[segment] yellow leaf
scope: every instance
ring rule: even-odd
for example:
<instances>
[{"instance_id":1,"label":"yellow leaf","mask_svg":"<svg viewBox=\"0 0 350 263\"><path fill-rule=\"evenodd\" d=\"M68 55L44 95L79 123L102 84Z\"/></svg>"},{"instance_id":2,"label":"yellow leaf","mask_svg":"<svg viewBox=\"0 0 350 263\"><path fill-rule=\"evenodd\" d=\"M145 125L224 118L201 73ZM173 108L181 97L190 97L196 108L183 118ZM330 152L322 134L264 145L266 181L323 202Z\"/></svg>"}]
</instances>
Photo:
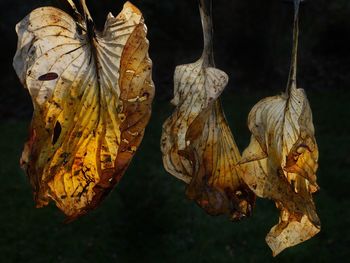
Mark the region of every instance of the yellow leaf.
<instances>
[{"instance_id":1,"label":"yellow leaf","mask_svg":"<svg viewBox=\"0 0 350 263\"><path fill-rule=\"evenodd\" d=\"M237 165L240 154L224 115L219 97L226 86L228 81L228 76L222 71L214 67L211 43L211 17L206 14L205 5L201 5L201 12L204 30L205 45L203 56L195 63L176 67L174 79L174 98L172 103L177 107L171 117L164 123L161 146L164 166L169 173L188 184L187 195L191 200L195 200L206 212L212 215L226 214L230 216L232 220L237 220L250 215L255 201L255 196L240 178L241 171Z\"/></svg>"},{"instance_id":2,"label":"yellow leaf","mask_svg":"<svg viewBox=\"0 0 350 263\"><path fill-rule=\"evenodd\" d=\"M146 37L147 30L141 12L128 1L118 16L108 15L103 32L95 32L93 22L84 1L81 1L84 12L81 16L72 1L69 1L75 11L75 19L59 9L48 7L36 9L20 22L16 28L19 39L17 52L14 59L14 66L23 85L29 90L34 106L34 114L30 131L30 137L24 149L21 161L33 187L37 207L46 206L51 199L66 214L69 220L73 219L95 208L120 180L141 141L151 113L151 104L154 94L154 89L151 74L152 63L148 56L148 41Z\"/></svg>"},{"instance_id":3,"label":"yellow leaf","mask_svg":"<svg viewBox=\"0 0 350 263\"><path fill-rule=\"evenodd\" d=\"M243 179L257 196L274 200L280 212L279 223L272 228L266 239L275 256L288 247L296 245L312 237L320 231L320 223L313 200L312 195L318 188L316 181L316 173L318 166L318 150L315 138L311 111L309 103L303 89L297 88L296 83L297 48L298 38L298 15L296 11L293 58L290 77L286 92L280 95L264 99L254 106L249 115L248 125L252 135L250 144L243 154L240 162L243 170Z\"/></svg>"}]
</instances>

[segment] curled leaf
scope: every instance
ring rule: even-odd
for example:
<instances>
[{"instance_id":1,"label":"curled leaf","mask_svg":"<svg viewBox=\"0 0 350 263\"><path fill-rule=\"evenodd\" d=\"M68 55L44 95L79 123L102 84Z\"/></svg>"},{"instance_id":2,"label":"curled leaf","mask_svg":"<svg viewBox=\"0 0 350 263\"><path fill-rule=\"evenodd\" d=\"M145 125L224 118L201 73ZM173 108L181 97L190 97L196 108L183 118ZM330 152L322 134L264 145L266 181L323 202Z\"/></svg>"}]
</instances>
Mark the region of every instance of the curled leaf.
<instances>
[{"instance_id":1,"label":"curled leaf","mask_svg":"<svg viewBox=\"0 0 350 263\"><path fill-rule=\"evenodd\" d=\"M279 224L272 228L266 239L275 256L286 248L307 240L319 232L320 223L311 194L318 189L315 173L317 169L318 151L314 136L311 113L308 102L303 90L293 87L289 101L285 95L268 98L258 103L251 111L248 122L253 135L249 146L243 153L241 162L244 170L243 178L257 196L275 200L277 207L281 210Z\"/></svg>"},{"instance_id":2,"label":"curled leaf","mask_svg":"<svg viewBox=\"0 0 350 263\"><path fill-rule=\"evenodd\" d=\"M303 89L297 88L296 83L297 42L298 38L298 20L296 11L293 57L290 79L287 87L287 91L281 95L264 99L254 106L249 115L248 123L252 136L250 144L244 152L240 162L244 171L243 179L257 196L272 199L276 202L276 206L280 211L279 223L273 227L265 239L275 255L279 254L284 249L298 244L312 237L320 231L320 223L311 194L318 190L318 186L316 182L316 173L318 166L318 150L315 138L311 109L307 98Z\"/></svg>"},{"instance_id":3,"label":"curled leaf","mask_svg":"<svg viewBox=\"0 0 350 263\"><path fill-rule=\"evenodd\" d=\"M75 19L59 9L48 7L36 9L20 22L16 28L19 39L17 52L14 59L14 66L23 85L29 90L34 106L34 111L29 140L25 146L21 161L33 187L37 207L46 206L51 199L67 215L68 219L73 219L95 208L120 180L141 141L151 113L151 104L154 94L154 89L151 74L152 63L148 56L148 41L146 37L147 30L141 12L128 1L117 18L109 13L103 32L95 32L93 23L84 1L81 1L84 14L79 14L73 2L69 1L76 15Z\"/></svg>"},{"instance_id":4,"label":"curled leaf","mask_svg":"<svg viewBox=\"0 0 350 263\"><path fill-rule=\"evenodd\" d=\"M177 67L174 76L174 98L172 102L176 107L172 116L164 123L161 146L164 166L169 173L188 184L187 195L191 200L195 200L206 212L212 215L227 214L235 221L251 214L252 208L255 201L254 195L240 178L240 170L237 163L240 158L240 154L224 115L219 97L226 86L228 81L228 76L222 71L214 67L211 43L211 17L202 9L206 6L202 4L201 8L205 37L205 46L202 58L194 63Z\"/></svg>"}]
</instances>

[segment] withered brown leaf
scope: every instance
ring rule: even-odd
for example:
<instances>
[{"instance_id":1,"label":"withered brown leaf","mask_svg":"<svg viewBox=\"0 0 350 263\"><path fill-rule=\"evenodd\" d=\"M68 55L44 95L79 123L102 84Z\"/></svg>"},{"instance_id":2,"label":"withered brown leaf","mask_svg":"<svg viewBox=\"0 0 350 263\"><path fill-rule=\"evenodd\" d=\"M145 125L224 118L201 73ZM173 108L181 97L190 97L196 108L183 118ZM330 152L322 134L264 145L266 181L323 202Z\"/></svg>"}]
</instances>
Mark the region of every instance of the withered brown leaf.
<instances>
[{"instance_id":1,"label":"withered brown leaf","mask_svg":"<svg viewBox=\"0 0 350 263\"><path fill-rule=\"evenodd\" d=\"M151 105L154 95L154 90L151 74L152 63L148 55L149 44L146 35L147 31L141 12L129 2L125 3L124 8L118 16L108 15L103 32L97 32L84 0L80 2L85 13L80 14L73 1L68 0L75 13L75 19L59 9L48 7L36 9L20 22L16 28L19 39L17 52L14 59L14 67L23 85L29 90L34 106L34 112L29 139L25 146L21 161L33 187L37 207L45 206L52 199L70 220L82 215L95 208L120 180L140 144L151 113Z\"/></svg>"},{"instance_id":2,"label":"withered brown leaf","mask_svg":"<svg viewBox=\"0 0 350 263\"><path fill-rule=\"evenodd\" d=\"M161 145L164 166L169 173L187 183L187 195L191 200L195 200L206 212L212 215L226 214L230 216L232 220L237 220L250 215L255 201L255 196L240 178L241 169L236 165L240 158L240 154L224 115L219 97L226 86L228 81L228 76L222 71L215 68L212 50L212 28L210 11L205 0L199 2L203 25L205 46L202 57L195 63L177 66L174 77L174 98L172 102L176 107L174 113L164 124Z\"/></svg>"},{"instance_id":3,"label":"withered brown leaf","mask_svg":"<svg viewBox=\"0 0 350 263\"><path fill-rule=\"evenodd\" d=\"M243 178L257 196L274 200L280 212L279 223L272 228L266 239L275 256L286 248L296 245L312 237L320 231L320 223L311 194L318 190L318 186L316 182L316 173L318 166L318 150L315 138L311 109L305 93L303 89L297 88L296 81L298 34L298 2L294 24L294 43L290 76L286 92L280 95L264 99L254 106L249 115L248 122L249 128L252 133L251 143L244 152L240 162L244 171Z\"/></svg>"}]
</instances>

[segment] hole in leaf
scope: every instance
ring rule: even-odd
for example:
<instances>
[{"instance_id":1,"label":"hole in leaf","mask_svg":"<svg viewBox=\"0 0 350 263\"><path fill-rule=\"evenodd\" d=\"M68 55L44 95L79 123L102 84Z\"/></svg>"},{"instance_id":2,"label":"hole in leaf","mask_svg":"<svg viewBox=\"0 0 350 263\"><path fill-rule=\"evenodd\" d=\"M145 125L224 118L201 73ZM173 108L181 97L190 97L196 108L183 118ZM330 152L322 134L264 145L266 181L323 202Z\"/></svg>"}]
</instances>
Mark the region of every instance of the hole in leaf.
<instances>
[{"instance_id":1,"label":"hole in leaf","mask_svg":"<svg viewBox=\"0 0 350 263\"><path fill-rule=\"evenodd\" d=\"M53 145L56 144L57 140L58 140L61 133L62 129L61 125L59 121L57 121L54 128L54 135L53 133L52 143Z\"/></svg>"},{"instance_id":2,"label":"hole in leaf","mask_svg":"<svg viewBox=\"0 0 350 263\"><path fill-rule=\"evenodd\" d=\"M39 81L49 81L54 80L58 78L58 74L56 73L50 72L48 73L43 75L38 78Z\"/></svg>"}]
</instances>

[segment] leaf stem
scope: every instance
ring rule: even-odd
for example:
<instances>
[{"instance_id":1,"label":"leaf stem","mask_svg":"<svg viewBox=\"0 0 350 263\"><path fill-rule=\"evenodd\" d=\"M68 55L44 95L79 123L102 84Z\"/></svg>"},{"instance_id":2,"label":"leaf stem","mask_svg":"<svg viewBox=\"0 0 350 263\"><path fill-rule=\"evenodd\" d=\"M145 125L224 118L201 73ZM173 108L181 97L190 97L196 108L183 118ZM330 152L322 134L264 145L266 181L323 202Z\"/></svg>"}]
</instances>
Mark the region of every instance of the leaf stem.
<instances>
[{"instance_id":1,"label":"leaf stem","mask_svg":"<svg viewBox=\"0 0 350 263\"><path fill-rule=\"evenodd\" d=\"M288 82L287 85L287 89L286 91L288 95L290 94L292 87L296 85L297 66L298 54L299 33L299 9L301 0L294 0L294 13L293 34L293 47L292 52L291 65Z\"/></svg>"},{"instance_id":2,"label":"leaf stem","mask_svg":"<svg viewBox=\"0 0 350 263\"><path fill-rule=\"evenodd\" d=\"M200 12L203 31L204 41L204 46L202 58L203 58L203 67L215 67L214 55L213 48L213 32L212 11L212 0L199 0L199 6Z\"/></svg>"},{"instance_id":3,"label":"leaf stem","mask_svg":"<svg viewBox=\"0 0 350 263\"><path fill-rule=\"evenodd\" d=\"M75 13L79 13L77 8L74 2L72 1L74 0L66 0L74 11Z\"/></svg>"},{"instance_id":4,"label":"leaf stem","mask_svg":"<svg viewBox=\"0 0 350 263\"><path fill-rule=\"evenodd\" d=\"M86 0L80 0L81 5L83 9L84 14L86 21L93 21L93 20L90 13L88 8L86 4Z\"/></svg>"},{"instance_id":5,"label":"leaf stem","mask_svg":"<svg viewBox=\"0 0 350 263\"><path fill-rule=\"evenodd\" d=\"M82 23L82 19L83 20L81 15L73 0L61 0L61 2L68 2L69 5L73 11L75 16L76 21L78 21L77 23L82 29L81 21Z\"/></svg>"}]
</instances>

